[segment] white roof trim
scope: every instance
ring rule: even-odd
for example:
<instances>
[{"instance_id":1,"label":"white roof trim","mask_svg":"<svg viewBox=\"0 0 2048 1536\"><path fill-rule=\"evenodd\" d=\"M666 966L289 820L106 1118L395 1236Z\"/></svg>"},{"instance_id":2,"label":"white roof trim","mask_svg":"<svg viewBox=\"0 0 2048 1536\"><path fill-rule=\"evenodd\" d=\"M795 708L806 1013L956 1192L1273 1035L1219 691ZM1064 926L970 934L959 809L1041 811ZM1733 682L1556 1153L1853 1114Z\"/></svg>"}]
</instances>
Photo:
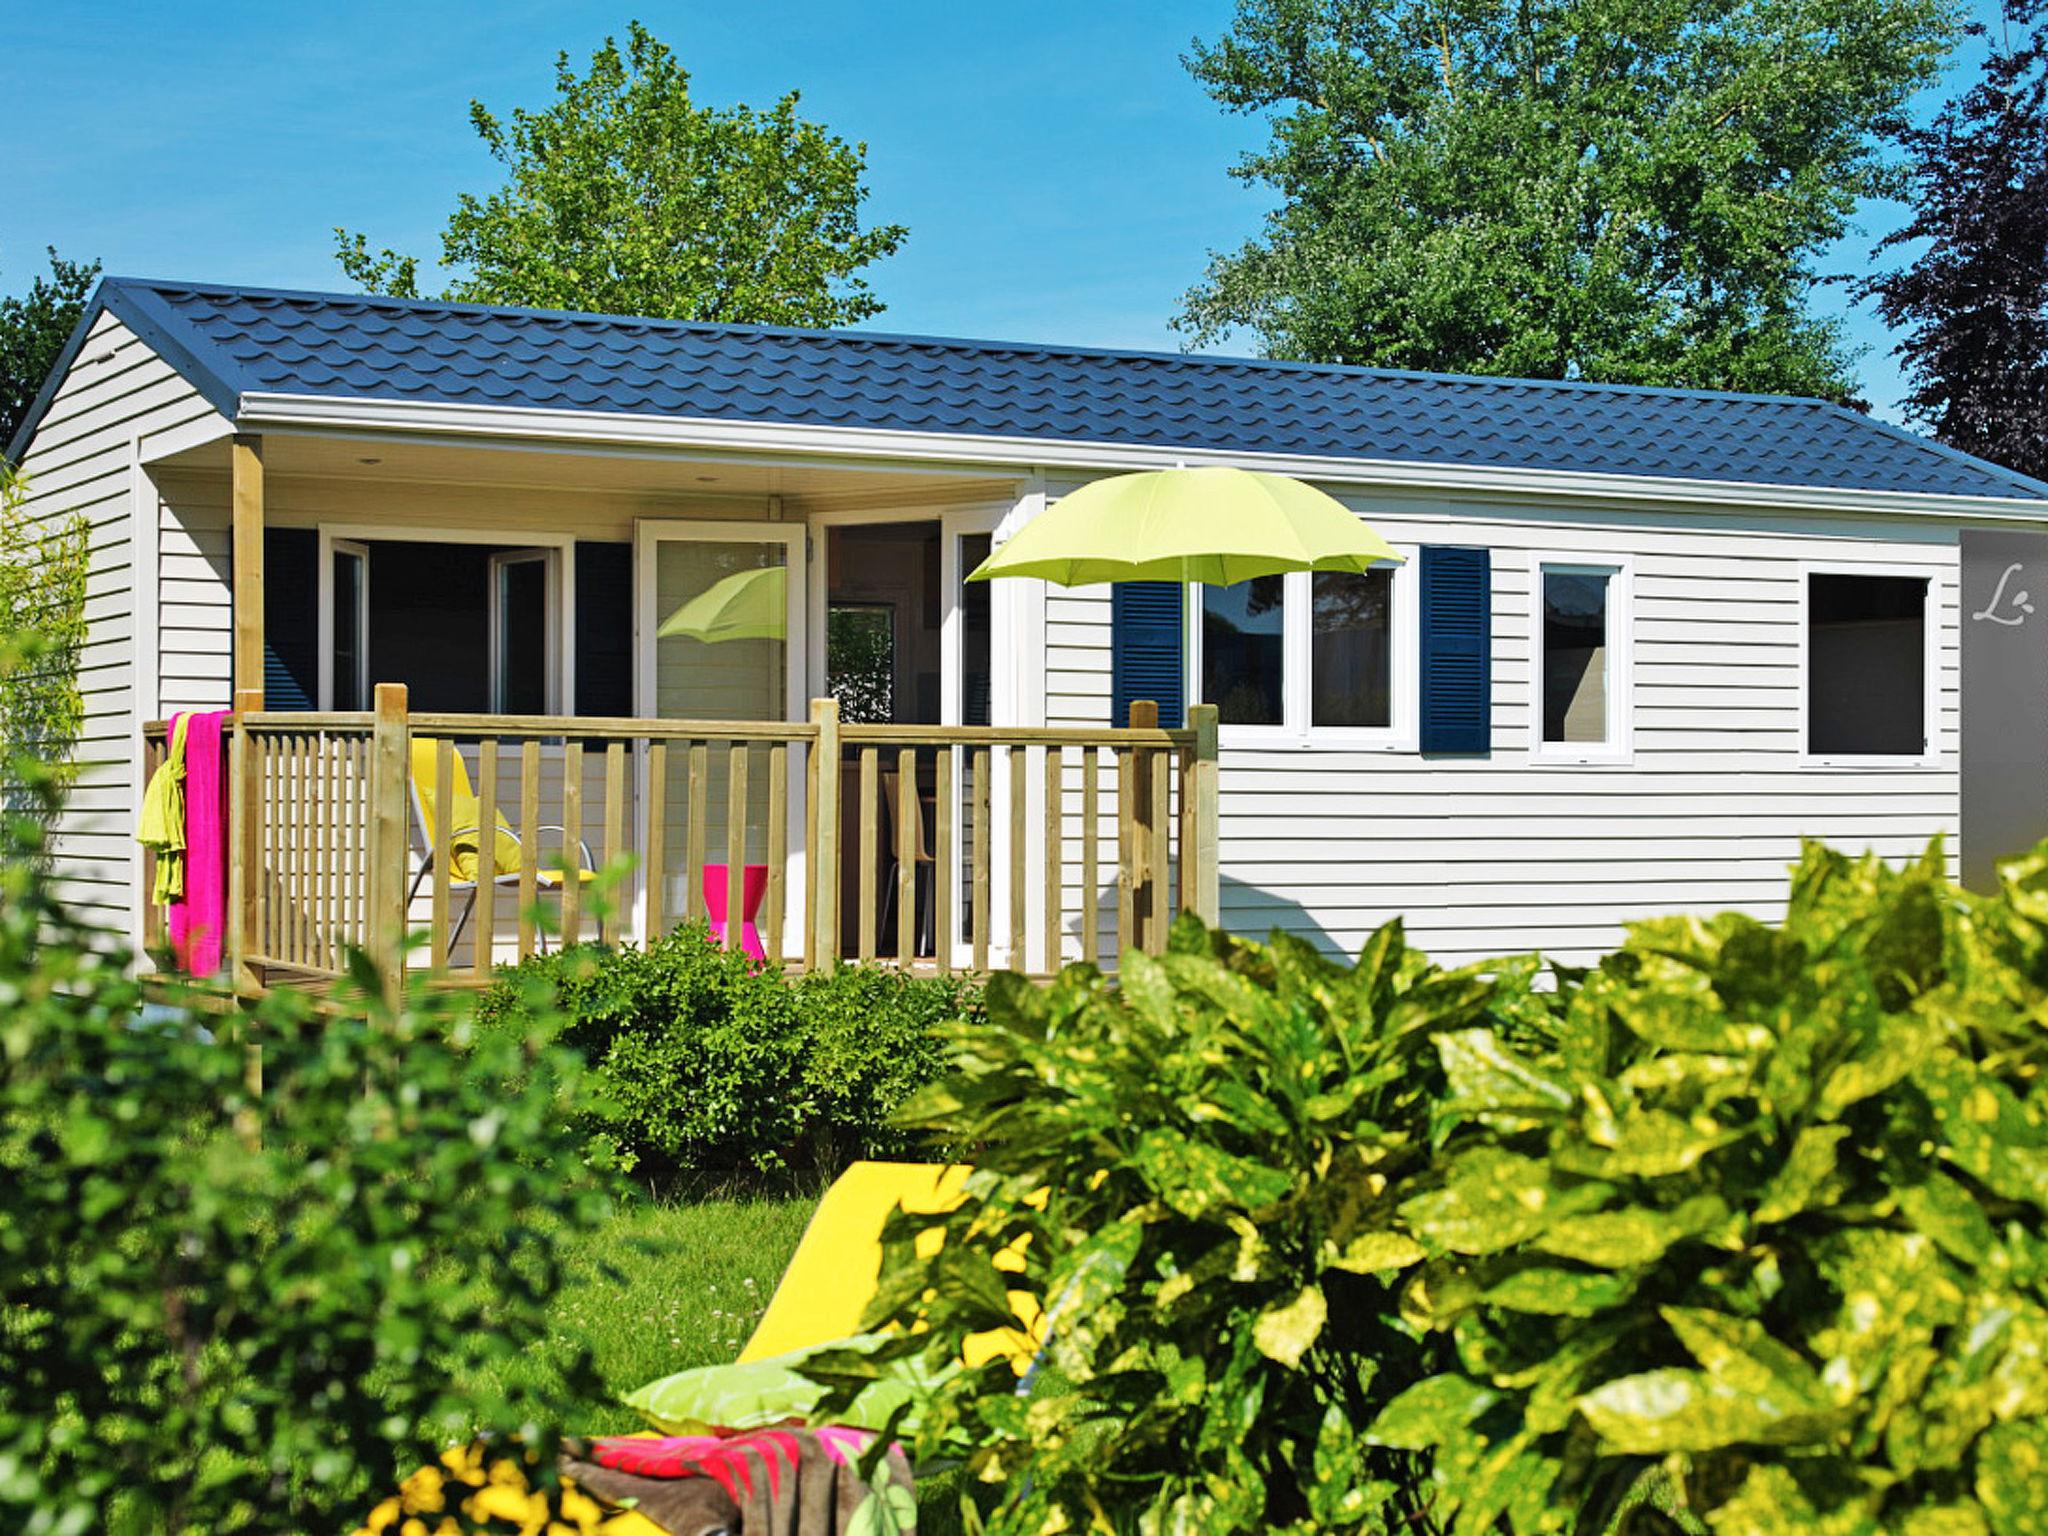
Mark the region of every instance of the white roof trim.
<instances>
[{"instance_id":1,"label":"white roof trim","mask_svg":"<svg viewBox=\"0 0 2048 1536\"><path fill-rule=\"evenodd\" d=\"M2048 521L2048 500L1916 493L1509 467L1224 451L1205 448L856 428L604 412L249 392L241 397L236 429L341 430L588 444L644 449L744 451L978 466L1116 471L1219 462L1264 469L1305 479L1346 485L1499 492L1530 496L1685 502L1864 514L1883 513L1965 520Z\"/></svg>"}]
</instances>

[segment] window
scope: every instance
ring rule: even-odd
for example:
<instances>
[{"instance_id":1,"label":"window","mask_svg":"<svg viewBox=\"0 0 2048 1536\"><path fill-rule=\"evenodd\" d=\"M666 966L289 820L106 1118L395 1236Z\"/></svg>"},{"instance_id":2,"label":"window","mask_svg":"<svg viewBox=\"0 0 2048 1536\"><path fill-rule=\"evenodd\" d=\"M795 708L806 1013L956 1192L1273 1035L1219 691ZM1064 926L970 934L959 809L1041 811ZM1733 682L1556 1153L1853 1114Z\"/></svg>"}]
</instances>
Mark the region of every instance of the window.
<instances>
[{"instance_id":1,"label":"window","mask_svg":"<svg viewBox=\"0 0 2048 1536\"><path fill-rule=\"evenodd\" d=\"M1629 749L1629 574L1626 566L1539 562L1536 569L1535 755L1567 762L1625 759Z\"/></svg>"},{"instance_id":2,"label":"window","mask_svg":"<svg viewBox=\"0 0 2048 1536\"><path fill-rule=\"evenodd\" d=\"M1217 705L1220 723L1230 725L1277 726L1285 724L1285 577L1268 576L1226 587L1208 586L1202 592L1202 698Z\"/></svg>"},{"instance_id":3,"label":"window","mask_svg":"<svg viewBox=\"0 0 2048 1536\"><path fill-rule=\"evenodd\" d=\"M1312 577L1310 690L1312 724L1319 727L1387 728L1392 724L1393 570L1377 569L1362 573L1315 573Z\"/></svg>"},{"instance_id":4,"label":"window","mask_svg":"<svg viewBox=\"0 0 2048 1536\"><path fill-rule=\"evenodd\" d=\"M1360 745L1401 746L1413 732L1414 579L1412 558L1408 565L1359 573L1309 573L1264 577L1228 587L1199 587L1199 698L1218 706L1219 724L1273 738L1348 740Z\"/></svg>"},{"instance_id":5,"label":"window","mask_svg":"<svg viewBox=\"0 0 2048 1536\"><path fill-rule=\"evenodd\" d=\"M1927 751L1927 577L1912 575L1810 571L1806 578L1807 753L1818 758L1921 758Z\"/></svg>"}]
</instances>

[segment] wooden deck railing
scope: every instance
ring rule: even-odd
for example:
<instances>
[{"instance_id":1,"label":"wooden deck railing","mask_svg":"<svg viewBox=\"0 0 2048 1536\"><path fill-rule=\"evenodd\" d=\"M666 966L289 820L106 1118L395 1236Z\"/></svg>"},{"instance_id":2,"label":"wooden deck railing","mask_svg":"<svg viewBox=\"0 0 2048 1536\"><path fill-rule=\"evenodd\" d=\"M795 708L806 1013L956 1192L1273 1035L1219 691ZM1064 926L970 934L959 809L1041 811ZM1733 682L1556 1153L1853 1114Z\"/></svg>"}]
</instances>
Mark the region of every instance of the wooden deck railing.
<instances>
[{"instance_id":1,"label":"wooden deck railing","mask_svg":"<svg viewBox=\"0 0 2048 1536\"><path fill-rule=\"evenodd\" d=\"M229 959L239 989L339 974L351 949L365 950L393 986L410 966L455 984L486 981L497 966L563 940L645 941L731 904L722 942L737 947L747 938L738 915L755 895L758 941L769 962L793 969L825 969L848 957L943 973L999 967L1044 974L1071 960L1108 961L1127 946L1161 950L1173 911L1216 912L1216 738L1214 710L1197 706L1186 729L1159 729L1153 706L1136 705L1131 729L963 727L841 723L833 700L814 701L807 721L776 723L410 713L403 686L380 685L373 712L323 715L239 710L230 725ZM145 754L153 766L164 748L161 724L146 728Z\"/></svg>"}]
</instances>

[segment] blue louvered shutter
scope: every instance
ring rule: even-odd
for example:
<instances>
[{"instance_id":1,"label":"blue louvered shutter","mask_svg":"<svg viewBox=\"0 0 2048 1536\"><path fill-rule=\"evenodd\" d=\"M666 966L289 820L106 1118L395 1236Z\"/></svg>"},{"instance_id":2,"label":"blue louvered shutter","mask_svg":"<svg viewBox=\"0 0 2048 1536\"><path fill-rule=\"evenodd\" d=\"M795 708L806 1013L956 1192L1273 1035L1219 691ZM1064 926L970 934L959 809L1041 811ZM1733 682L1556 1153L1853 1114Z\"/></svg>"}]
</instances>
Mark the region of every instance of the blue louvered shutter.
<instances>
[{"instance_id":1,"label":"blue louvered shutter","mask_svg":"<svg viewBox=\"0 0 2048 1536\"><path fill-rule=\"evenodd\" d=\"M1490 749L1490 554L1485 548L1428 546L1420 551L1420 748L1425 753L1487 753Z\"/></svg>"},{"instance_id":2,"label":"blue louvered shutter","mask_svg":"<svg viewBox=\"0 0 2048 1536\"><path fill-rule=\"evenodd\" d=\"M1112 586L1112 726L1121 727L1128 725L1130 704L1137 699L1151 699L1158 703L1161 726L1179 727L1184 715L1185 668L1184 664L1183 585L1171 582L1125 582Z\"/></svg>"},{"instance_id":3,"label":"blue louvered shutter","mask_svg":"<svg viewBox=\"0 0 2048 1536\"><path fill-rule=\"evenodd\" d=\"M315 708L319 654L317 627L318 581L318 534L314 529L272 528L264 530L264 704L271 711L308 711Z\"/></svg>"}]
</instances>

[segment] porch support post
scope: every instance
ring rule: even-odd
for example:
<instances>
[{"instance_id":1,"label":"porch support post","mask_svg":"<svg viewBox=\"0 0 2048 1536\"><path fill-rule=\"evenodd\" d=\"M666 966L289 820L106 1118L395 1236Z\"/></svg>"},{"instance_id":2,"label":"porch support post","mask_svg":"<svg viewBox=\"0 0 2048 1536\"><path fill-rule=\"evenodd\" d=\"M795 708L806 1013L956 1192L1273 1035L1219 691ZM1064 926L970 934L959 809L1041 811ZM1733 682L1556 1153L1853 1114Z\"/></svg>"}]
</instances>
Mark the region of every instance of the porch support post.
<instances>
[{"instance_id":1,"label":"porch support post","mask_svg":"<svg viewBox=\"0 0 2048 1536\"><path fill-rule=\"evenodd\" d=\"M256 710L263 708L264 670L264 479L261 436L251 434L235 434L231 446L233 646L232 685L238 700L253 694Z\"/></svg>"},{"instance_id":2,"label":"porch support post","mask_svg":"<svg viewBox=\"0 0 2048 1536\"><path fill-rule=\"evenodd\" d=\"M405 684L375 684L370 767L370 817L367 840L366 945L388 1006L397 1008L404 977L406 928L407 804L410 771L409 692Z\"/></svg>"}]
</instances>

